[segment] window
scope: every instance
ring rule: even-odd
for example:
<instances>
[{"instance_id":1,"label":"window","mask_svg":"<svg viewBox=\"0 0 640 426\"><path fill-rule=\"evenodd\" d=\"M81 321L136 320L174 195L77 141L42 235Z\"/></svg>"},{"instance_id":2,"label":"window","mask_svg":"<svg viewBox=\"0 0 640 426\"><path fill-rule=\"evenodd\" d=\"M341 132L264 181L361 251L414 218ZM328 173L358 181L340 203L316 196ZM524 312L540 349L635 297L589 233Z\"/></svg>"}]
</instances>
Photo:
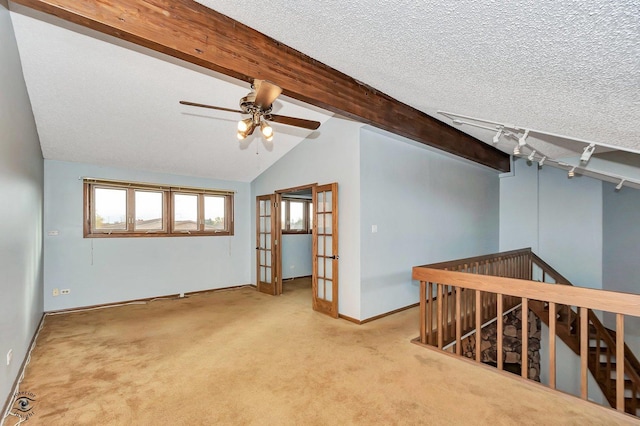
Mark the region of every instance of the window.
<instances>
[{"instance_id":1,"label":"window","mask_svg":"<svg viewBox=\"0 0 640 426\"><path fill-rule=\"evenodd\" d=\"M312 212L313 206L311 200L303 199L299 199L283 198L281 206L281 227L283 233L312 233Z\"/></svg>"},{"instance_id":2,"label":"window","mask_svg":"<svg viewBox=\"0 0 640 426\"><path fill-rule=\"evenodd\" d=\"M85 179L84 184L84 237L124 237L159 236L233 235L233 192L196 188L175 187L141 183Z\"/></svg>"}]
</instances>

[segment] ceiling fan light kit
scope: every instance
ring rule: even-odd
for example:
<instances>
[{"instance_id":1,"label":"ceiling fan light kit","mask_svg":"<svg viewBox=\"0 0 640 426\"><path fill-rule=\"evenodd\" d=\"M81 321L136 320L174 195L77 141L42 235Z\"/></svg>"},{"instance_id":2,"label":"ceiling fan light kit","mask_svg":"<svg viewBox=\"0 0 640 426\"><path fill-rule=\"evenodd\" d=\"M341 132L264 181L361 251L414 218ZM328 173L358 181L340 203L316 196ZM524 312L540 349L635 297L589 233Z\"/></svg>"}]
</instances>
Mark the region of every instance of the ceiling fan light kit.
<instances>
[{"instance_id":1,"label":"ceiling fan light kit","mask_svg":"<svg viewBox=\"0 0 640 426\"><path fill-rule=\"evenodd\" d=\"M303 128L311 130L315 130L320 126L319 122L315 121L272 114L273 103L283 90L273 83L263 80L256 79L252 85L251 92L239 101L240 110L236 110L203 104L185 101L180 101L180 104L250 115L251 117L239 120L237 127L237 138L241 141L253 133L256 128L260 126L260 131L264 139L269 142L273 140L274 131L267 121Z\"/></svg>"}]
</instances>

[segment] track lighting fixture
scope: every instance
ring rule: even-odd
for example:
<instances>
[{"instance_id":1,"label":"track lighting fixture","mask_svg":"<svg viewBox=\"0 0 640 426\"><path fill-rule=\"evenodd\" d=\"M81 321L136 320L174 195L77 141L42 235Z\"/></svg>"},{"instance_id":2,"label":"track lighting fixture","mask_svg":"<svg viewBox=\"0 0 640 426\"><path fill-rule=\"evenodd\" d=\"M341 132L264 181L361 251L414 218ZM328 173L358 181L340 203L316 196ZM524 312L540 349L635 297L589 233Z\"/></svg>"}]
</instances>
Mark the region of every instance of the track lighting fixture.
<instances>
[{"instance_id":1,"label":"track lighting fixture","mask_svg":"<svg viewBox=\"0 0 640 426\"><path fill-rule=\"evenodd\" d=\"M620 147L540 130L528 128L513 124L501 122L439 110L436 112L446 117L457 125L465 125L493 132L493 145L498 144L503 135L505 140L514 139L518 141L513 150L513 156L521 156L522 147L527 147L528 155L524 155L531 161L537 160L539 167L546 165L568 171L568 178L574 178L577 172L582 176L590 177L614 183L618 182L616 188L617 192L624 186L640 189L640 179L630 179L601 170L596 170L586 167L597 147L607 148L617 151L640 154L640 149L621 149ZM527 139L530 134L537 138L531 143L536 144L542 135L553 138L581 144L583 151L576 165L570 164L546 155L538 149L528 144ZM554 142L546 142L552 145L559 145Z\"/></svg>"},{"instance_id":2,"label":"track lighting fixture","mask_svg":"<svg viewBox=\"0 0 640 426\"><path fill-rule=\"evenodd\" d=\"M500 138L501 134L502 136L503 129L504 128L500 127L497 132L495 136L493 138L493 144L497 144L499 142Z\"/></svg>"},{"instance_id":3,"label":"track lighting fixture","mask_svg":"<svg viewBox=\"0 0 640 426\"><path fill-rule=\"evenodd\" d=\"M586 164L590 159L595 149L595 145L596 144L592 143L591 144L584 148L583 152L580 158L580 161L584 164Z\"/></svg>"}]
</instances>

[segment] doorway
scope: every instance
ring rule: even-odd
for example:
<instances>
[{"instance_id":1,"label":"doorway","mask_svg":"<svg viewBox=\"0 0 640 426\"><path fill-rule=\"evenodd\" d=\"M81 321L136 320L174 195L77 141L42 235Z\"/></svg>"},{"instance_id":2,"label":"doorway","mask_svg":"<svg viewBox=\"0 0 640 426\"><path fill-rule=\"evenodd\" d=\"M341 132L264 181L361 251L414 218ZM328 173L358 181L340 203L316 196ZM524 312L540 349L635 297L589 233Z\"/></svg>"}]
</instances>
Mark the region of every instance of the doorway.
<instances>
[{"instance_id":1,"label":"doorway","mask_svg":"<svg viewBox=\"0 0 640 426\"><path fill-rule=\"evenodd\" d=\"M313 309L336 318L338 314L338 190L337 183L323 185L311 184L277 191L273 194L256 197L257 281L259 291L274 295L283 294L283 280L287 277L304 276L311 268L312 302ZM289 247L282 248L288 243Z\"/></svg>"},{"instance_id":2,"label":"doorway","mask_svg":"<svg viewBox=\"0 0 640 426\"><path fill-rule=\"evenodd\" d=\"M287 283L297 279L296 286L307 283L311 289L313 270L313 220L314 216L313 199L313 185L309 185L292 189L277 191L280 195L280 227L281 239L280 253L281 273L283 284L283 292L287 291ZM302 278L310 278L305 280Z\"/></svg>"}]
</instances>

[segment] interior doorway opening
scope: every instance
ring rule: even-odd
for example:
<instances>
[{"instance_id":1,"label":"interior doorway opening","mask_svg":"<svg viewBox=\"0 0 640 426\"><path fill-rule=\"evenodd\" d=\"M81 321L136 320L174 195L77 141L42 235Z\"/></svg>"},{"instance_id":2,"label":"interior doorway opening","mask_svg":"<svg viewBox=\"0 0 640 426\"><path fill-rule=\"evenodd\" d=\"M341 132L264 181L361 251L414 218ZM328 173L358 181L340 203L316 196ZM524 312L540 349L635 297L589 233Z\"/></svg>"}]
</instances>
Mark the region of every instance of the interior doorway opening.
<instances>
[{"instance_id":1,"label":"interior doorway opening","mask_svg":"<svg viewBox=\"0 0 640 426\"><path fill-rule=\"evenodd\" d=\"M308 272L308 236L311 235L311 289L313 309L333 317L338 318L338 183L323 184L312 184L277 191L273 194L264 195L256 197L256 237L257 285L258 291L273 295L283 294L284 277L306 276ZM301 249L291 246L287 248L290 253L285 252L285 260L283 264L283 237L287 235L297 235ZM293 256L297 256L297 260L293 264ZM311 199L307 198L310 189Z\"/></svg>"},{"instance_id":2,"label":"interior doorway opening","mask_svg":"<svg viewBox=\"0 0 640 426\"><path fill-rule=\"evenodd\" d=\"M313 205L313 185L277 191L280 195L280 230L281 238L280 257L282 284L282 293L307 287L311 290L313 269L313 218L314 214Z\"/></svg>"}]
</instances>

